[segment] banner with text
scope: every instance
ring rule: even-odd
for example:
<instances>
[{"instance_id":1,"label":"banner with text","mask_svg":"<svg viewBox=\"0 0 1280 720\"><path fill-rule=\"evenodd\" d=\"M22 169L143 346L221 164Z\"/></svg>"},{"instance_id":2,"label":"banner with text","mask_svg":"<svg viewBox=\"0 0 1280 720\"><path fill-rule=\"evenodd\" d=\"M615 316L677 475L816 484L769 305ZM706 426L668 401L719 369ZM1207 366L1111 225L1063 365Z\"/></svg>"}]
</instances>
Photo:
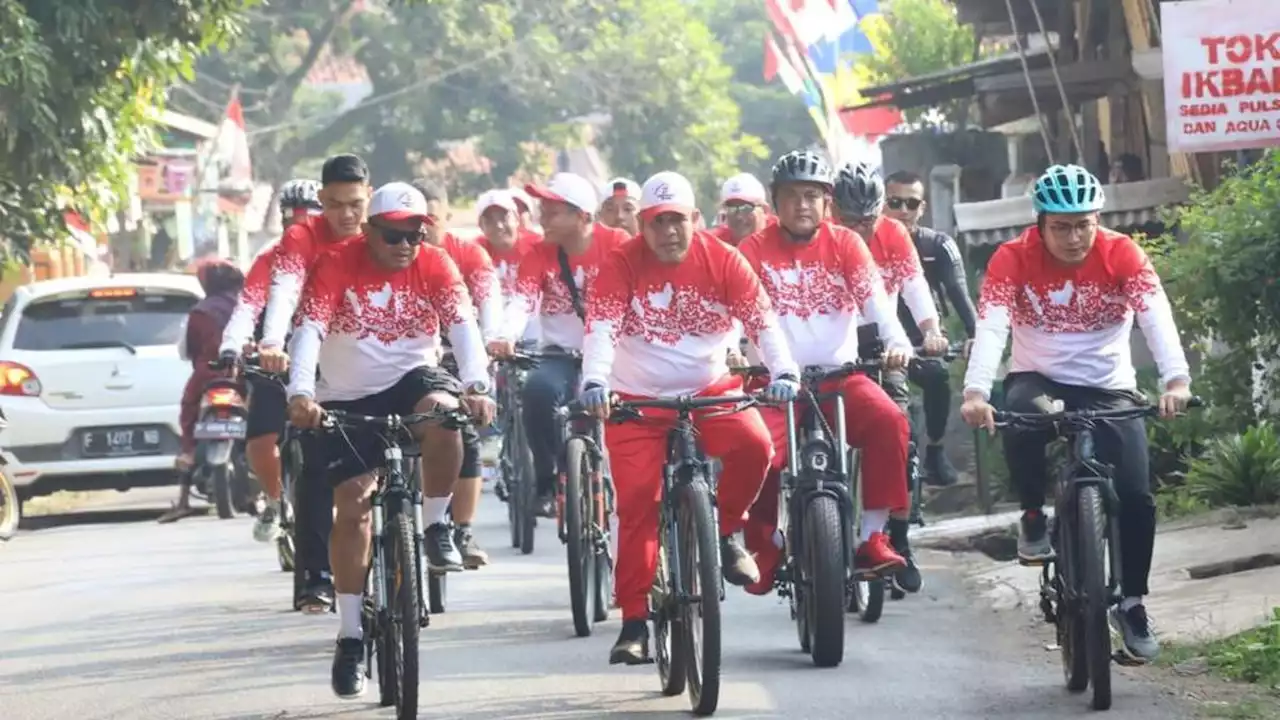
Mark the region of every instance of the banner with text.
<instances>
[{"instance_id":1,"label":"banner with text","mask_svg":"<svg viewBox=\"0 0 1280 720\"><path fill-rule=\"evenodd\" d=\"M1169 151L1187 153L1229 151L1280 146L1280 0L1194 0L1161 3L1162 46L1168 143Z\"/></svg>"}]
</instances>

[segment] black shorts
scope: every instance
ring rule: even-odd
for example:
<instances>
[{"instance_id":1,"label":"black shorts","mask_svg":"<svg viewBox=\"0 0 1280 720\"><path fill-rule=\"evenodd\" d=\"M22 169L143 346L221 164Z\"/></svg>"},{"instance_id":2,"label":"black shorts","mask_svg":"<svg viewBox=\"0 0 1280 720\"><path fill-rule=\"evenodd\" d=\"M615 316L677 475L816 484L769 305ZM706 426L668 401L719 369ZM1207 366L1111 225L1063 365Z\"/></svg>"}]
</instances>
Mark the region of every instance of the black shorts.
<instances>
[{"instance_id":1,"label":"black shorts","mask_svg":"<svg viewBox=\"0 0 1280 720\"><path fill-rule=\"evenodd\" d=\"M279 435L283 433L287 417L287 401L284 387L277 382L254 376L249 376L248 380L250 388L250 399L246 430L246 439L252 439L266 435L274 434Z\"/></svg>"},{"instance_id":2,"label":"black shorts","mask_svg":"<svg viewBox=\"0 0 1280 720\"><path fill-rule=\"evenodd\" d=\"M333 401L322 403L323 408L373 416L413 414L416 405L427 395L444 392L456 397L462 394L461 382L443 369L423 366L410 371L391 387L373 395L349 401ZM334 486L366 473L382 464L383 441L374 432L346 430L346 438L337 433L327 441L326 476ZM463 431L464 456L461 477L467 477L468 469L476 476L479 472L478 443L475 430L467 426ZM478 448L471 453L474 469L467 467L468 446Z\"/></svg>"}]
</instances>

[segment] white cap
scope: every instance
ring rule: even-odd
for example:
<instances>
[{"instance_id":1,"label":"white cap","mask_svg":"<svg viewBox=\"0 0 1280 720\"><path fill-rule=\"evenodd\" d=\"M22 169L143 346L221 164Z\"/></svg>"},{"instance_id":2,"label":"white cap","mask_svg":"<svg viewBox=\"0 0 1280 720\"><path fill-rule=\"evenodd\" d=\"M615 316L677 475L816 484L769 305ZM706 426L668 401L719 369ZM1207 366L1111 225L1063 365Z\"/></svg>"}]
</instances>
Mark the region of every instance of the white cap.
<instances>
[{"instance_id":1,"label":"white cap","mask_svg":"<svg viewBox=\"0 0 1280 720\"><path fill-rule=\"evenodd\" d=\"M525 190L529 195L542 200L565 203L575 207L584 212L594 215L598 209L599 201L597 193L591 182L578 174L562 172L554 174L546 186L526 185Z\"/></svg>"},{"instance_id":2,"label":"white cap","mask_svg":"<svg viewBox=\"0 0 1280 720\"><path fill-rule=\"evenodd\" d=\"M477 216L483 215L486 210L492 207L499 207L514 213L519 211L511 191L503 189L492 189L481 194L477 202Z\"/></svg>"},{"instance_id":3,"label":"white cap","mask_svg":"<svg viewBox=\"0 0 1280 720\"><path fill-rule=\"evenodd\" d=\"M517 211L521 203L528 212L535 211L533 200L523 188L512 188L508 190L517 205Z\"/></svg>"},{"instance_id":4,"label":"white cap","mask_svg":"<svg viewBox=\"0 0 1280 720\"><path fill-rule=\"evenodd\" d=\"M601 189L601 195L602 199L607 199L613 197L621 197L639 200L641 193L641 188L636 182L630 179L622 177L619 177L612 180Z\"/></svg>"},{"instance_id":5,"label":"white cap","mask_svg":"<svg viewBox=\"0 0 1280 720\"><path fill-rule=\"evenodd\" d=\"M720 200L721 204L734 200L748 202L760 205L768 204L768 198L764 186L756 177L748 173L742 173L729 178L722 186Z\"/></svg>"},{"instance_id":6,"label":"white cap","mask_svg":"<svg viewBox=\"0 0 1280 720\"><path fill-rule=\"evenodd\" d=\"M391 182L380 187L373 194L368 209L368 217L382 217L393 220L418 219L431 222L432 220L425 197L410 184L402 182Z\"/></svg>"},{"instance_id":7,"label":"white cap","mask_svg":"<svg viewBox=\"0 0 1280 720\"><path fill-rule=\"evenodd\" d=\"M653 175L644 184L639 205L639 215L647 220L660 214L673 212L691 216L697 208L694 191L690 182L682 175L667 170Z\"/></svg>"}]
</instances>

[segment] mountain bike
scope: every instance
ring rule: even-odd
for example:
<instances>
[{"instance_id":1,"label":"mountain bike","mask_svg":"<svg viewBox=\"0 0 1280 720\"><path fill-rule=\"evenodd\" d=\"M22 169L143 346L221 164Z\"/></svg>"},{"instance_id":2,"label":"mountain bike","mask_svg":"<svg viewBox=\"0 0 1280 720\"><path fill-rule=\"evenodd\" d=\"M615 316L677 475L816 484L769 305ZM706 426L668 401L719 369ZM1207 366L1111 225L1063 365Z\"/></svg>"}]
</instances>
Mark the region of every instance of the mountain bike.
<instances>
[{"instance_id":1,"label":"mountain bike","mask_svg":"<svg viewBox=\"0 0 1280 720\"><path fill-rule=\"evenodd\" d=\"M625 401L613 405L610 422L643 421L645 408L672 410L677 414L668 437L667 460L663 467L659 522L659 560L651 600L651 616L655 630L656 662L663 694L671 697L687 690L694 715L713 715L718 704L721 663L721 605L724 595L720 564L718 522L715 512L710 464L697 445L694 424L694 411L722 407L716 414L739 412L757 404L753 396L735 395Z\"/></svg>"},{"instance_id":2,"label":"mountain bike","mask_svg":"<svg viewBox=\"0 0 1280 720\"><path fill-rule=\"evenodd\" d=\"M612 590L613 559L610 554L610 519L613 515L615 494L611 476L606 471L602 425L576 402L562 407L559 412L564 428L564 458L557 495L559 537L566 546L573 621L576 635L583 638L591 634L593 623L608 620Z\"/></svg>"},{"instance_id":3,"label":"mountain bike","mask_svg":"<svg viewBox=\"0 0 1280 720\"><path fill-rule=\"evenodd\" d=\"M1093 431L1096 422L1156 417L1157 406L1143 405L1119 409L1064 411L1049 413L1029 413L995 412L996 427L1018 430L1049 431L1066 440L1066 458L1057 480L1054 521L1050 535L1055 557L1039 563L1021 562L1025 565L1041 565L1040 607L1046 622L1055 626L1068 691L1081 692L1092 686L1092 707L1100 711L1112 707L1111 666L1113 659L1124 662L1124 654L1114 653L1107 616L1110 606L1120 603L1119 498L1114 487L1113 467L1096 459ZM1196 397L1191 405L1196 408L1203 403Z\"/></svg>"},{"instance_id":4,"label":"mountain bike","mask_svg":"<svg viewBox=\"0 0 1280 720\"><path fill-rule=\"evenodd\" d=\"M424 422L438 422L448 429L459 430L471 421L462 410L437 410L406 415L372 416L326 410L322 427L329 431L344 434L346 430L374 430L384 443L383 462L376 472L377 484L372 497L372 531L371 556L364 595L364 631L368 678L376 669L382 707L395 706L399 720L417 718L419 693L419 633L430 624L421 582L425 571L422 507L423 497L418 478L409 474L415 465L406 455L418 452L409 427Z\"/></svg>"}]
</instances>

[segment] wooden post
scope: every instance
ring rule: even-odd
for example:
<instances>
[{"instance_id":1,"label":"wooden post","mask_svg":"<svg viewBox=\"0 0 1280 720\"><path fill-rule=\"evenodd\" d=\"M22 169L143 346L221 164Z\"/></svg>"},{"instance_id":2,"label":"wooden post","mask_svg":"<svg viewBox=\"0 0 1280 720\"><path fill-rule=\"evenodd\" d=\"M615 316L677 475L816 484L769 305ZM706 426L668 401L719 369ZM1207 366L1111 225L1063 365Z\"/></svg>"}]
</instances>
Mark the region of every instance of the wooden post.
<instances>
[{"instance_id":1,"label":"wooden post","mask_svg":"<svg viewBox=\"0 0 1280 720\"><path fill-rule=\"evenodd\" d=\"M1200 182L1200 169L1189 155L1168 152L1163 87L1162 82L1142 80L1140 84L1142 100L1151 152L1149 174L1152 178L1166 176L1164 163L1168 163L1168 175L1190 179L1196 183ZM1132 52L1136 53L1149 50L1156 46L1152 39L1152 28L1158 21L1150 12L1151 5L1145 0L1121 0Z\"/></svg>"}]
</instances>

